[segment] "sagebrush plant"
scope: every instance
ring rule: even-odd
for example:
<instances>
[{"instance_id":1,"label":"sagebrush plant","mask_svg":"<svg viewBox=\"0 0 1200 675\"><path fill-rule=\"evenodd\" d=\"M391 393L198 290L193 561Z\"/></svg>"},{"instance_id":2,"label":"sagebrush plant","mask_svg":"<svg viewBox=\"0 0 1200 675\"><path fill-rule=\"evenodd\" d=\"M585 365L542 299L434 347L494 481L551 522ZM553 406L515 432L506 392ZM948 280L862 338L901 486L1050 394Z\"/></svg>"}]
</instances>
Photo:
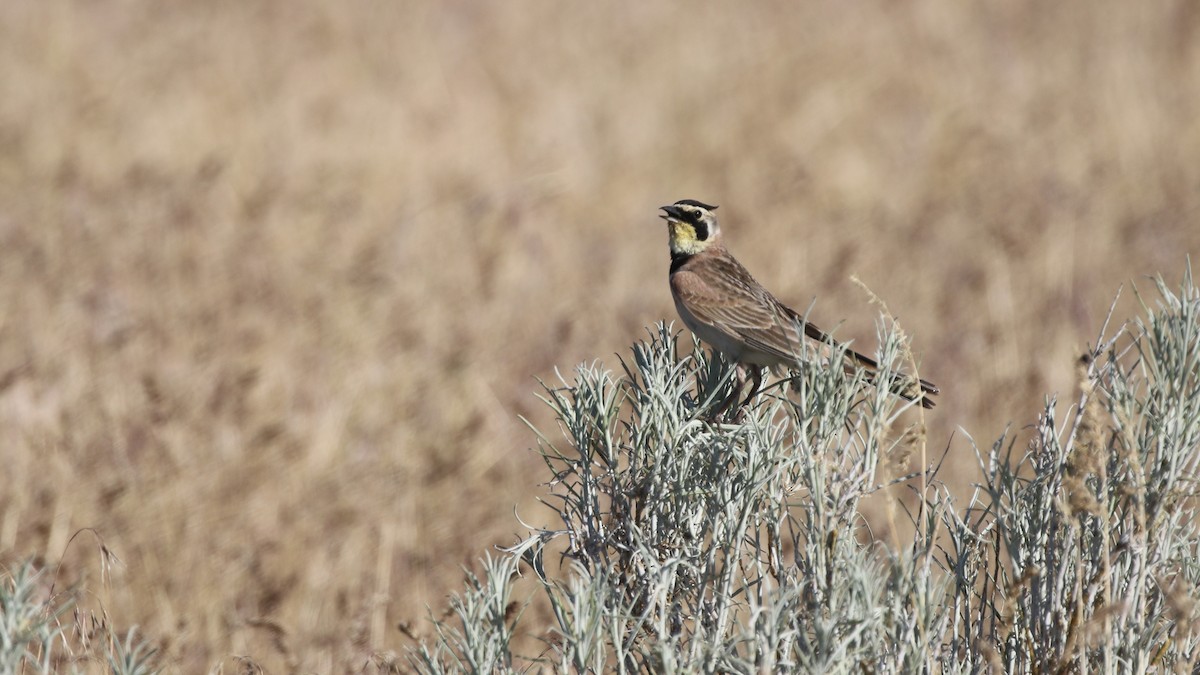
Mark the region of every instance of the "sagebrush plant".
<instances>
[{"instance_id":1,"label":"sagebrush plant","mask_svg":"<svg viewBox=\"0 0 1200 675\"><path fill-rule=\"evenodd\" d=\"M1200 459L1200 299L1189 268L1178 291L1171 290L1160 277L1154 281L1158 297L1151 305L1139 296L1144 313L1081 359L1080 393L1063 422L1051 398L1025 453L1014 459L1012 441L998 440L982 461L983 482L969 510L974 520L951 523L955 551L946 557L958 574L954 606L963 627L961 645L974 662L984 657L1009 672L1196 672L1200 648L1196 599L1200 590L1196 491L1197 463Z\"/></svg>"},{"instance_id":2,"label":"sagebrush plant","mask_svg":"<svg viewBox=\"0 0 1200 675\"><path fill-rule=\"evenodd\" d=\"M129 629L123 641L114 634L107 619L77 609L74 592L48 593L43 572L28 561L13 569L0 573L0 674L19 673L80 673L101 671L117 675L149 675L161 671L156 663L157 650L138 638L136 629Z\"/></svg>"},{"instance_id":3,"label":"sagebrush plant","mask_svg":"<svg viewBox=\"0 0 1200 675\"><path fill-rule=\"evenodd\" d=\"M63 639L63 629L58 619L72 607L69 601L50 608L36 599L38 575L31 564L27 563L0 577L0 673L13 673L27 668L30 672L53 673L52 655L55 650L55 645Z\"/></svg>"},{"instance_id":4,"label":"sagebrush plant","mask_svg":"<svg viewBox=\"0 0 1200 675\"><path fill-rule=\"evenodd\" d=\"M884 460L909 453L908 404L843 372L840 354L816 356L786 386L759 396L738 424L710 420L708 413L730 390L729 367L692 342L685 354L672 327L659 325L615 374L596 364L584 365L544 394L559 420L561 439L538 430L539 450L551 473L548 503L562 527L537 530L498 557L486 557L483 577L469 576L469 589L452 601L455 619L435 621L436 636L408 654L414 669L428 673L532 670L650 672L1098 672L1197 671L1200 574L1197 552L1195 481L1200 453L1200 300L1189 270L1177 292L1156 279L1157 299L1142 316L1101 338L1081 361L1078 400L1063 414L1051 398L1023 453L1005 436L979 454L982 477L969 501L960 507L930 469L913 475L912 542L903 546L872 539L857 509L861 500L887 483ZM550 608L550 625L526 626L511 593L517 575L531 576ZM881 330L879 356L886 382L903 349L893 330ZM545 647L536 653L515 654L511 645L519 634L536 635ZM562 565L547 546L563 540Z\"/></svg>"}]
</instances>

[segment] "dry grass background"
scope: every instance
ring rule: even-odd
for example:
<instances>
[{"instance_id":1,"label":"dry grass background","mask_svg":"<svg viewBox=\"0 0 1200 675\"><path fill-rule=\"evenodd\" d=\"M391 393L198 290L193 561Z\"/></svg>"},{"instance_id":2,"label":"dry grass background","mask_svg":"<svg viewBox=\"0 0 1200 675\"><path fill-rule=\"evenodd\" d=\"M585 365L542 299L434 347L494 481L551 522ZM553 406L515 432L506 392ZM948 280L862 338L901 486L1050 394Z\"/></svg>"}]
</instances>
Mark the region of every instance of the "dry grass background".
<instances>
[{"instance_id":1,"label":"dry grass background","mask_svg":"<svg viewBox=\"0 0 1200 675\"><path fill-rule=\"evenodd\" d=\"M1119 284L1158 271L1177 279L1187 254L1200 252L1200 2L1070 2L628 3L470 2L188 2L7 0L0 9L0 559L42 555L123 626L139 623L180 672L236 668L243 654L275 672L357 670L373 651L404 646L396 621L418 618L460 582L460 566L517 529L512 509L533 520L544 517L531 500L542 477L518 413L545 424L533 377L622 350L655 320L675 317L667 289L665 235L655 207L686 196L719 204L732 249L783 299L803 309L816 296L815 319L870 347L875 310L847 277L855 273L882 296L914 338L923 373L946 391L928 423L931 446L953 445L948 476L968 480L974 458L958 427L989 444L1009 421L1032 422L1046 393L1071 391L1074 358L1096 331ZM93 526L123 562L103 585L94 546L69 536Z\"/></svg>"}]
</instances>

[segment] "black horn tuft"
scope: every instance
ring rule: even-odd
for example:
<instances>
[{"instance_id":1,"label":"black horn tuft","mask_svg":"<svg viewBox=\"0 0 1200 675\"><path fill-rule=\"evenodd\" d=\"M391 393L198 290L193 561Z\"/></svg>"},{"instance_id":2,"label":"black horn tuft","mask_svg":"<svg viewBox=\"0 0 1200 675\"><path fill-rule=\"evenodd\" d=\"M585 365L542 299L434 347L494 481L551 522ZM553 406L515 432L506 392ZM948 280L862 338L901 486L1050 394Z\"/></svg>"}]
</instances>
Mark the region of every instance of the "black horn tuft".
<instances>
[{"instance_id":1,"label":"black horn tuft","mask_svg":"<svg viewBox=\"0 0 1200 675\"><path fill-rule=\"evenodd\" d=\"M675 205L685 205L703 208L707 210L715 210L719 207L715 205L709 205L694 199L683 199L675 202Z\"/></svg>"}]
</instances>

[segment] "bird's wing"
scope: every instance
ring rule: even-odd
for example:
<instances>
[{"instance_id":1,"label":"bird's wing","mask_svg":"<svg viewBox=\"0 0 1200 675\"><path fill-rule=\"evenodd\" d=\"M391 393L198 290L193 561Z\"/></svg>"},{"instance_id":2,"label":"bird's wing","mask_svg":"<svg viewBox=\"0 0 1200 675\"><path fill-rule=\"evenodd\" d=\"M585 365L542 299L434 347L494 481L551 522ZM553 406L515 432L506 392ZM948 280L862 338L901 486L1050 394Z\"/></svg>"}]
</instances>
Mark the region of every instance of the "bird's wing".
<instances>
[{"instance_id":1,"label":"bird's wing","mask_svg":"<svg viewBox=\"0 0 1200 675\"><path fill-rule=\"evenodd\" d=\"M803 326L806 334L813 330L815 339L829 339L825 334L803 321L800 317L780 303L756 282L736 260L729 256L714 256L694 261L695 266L704 265L710 269L701 270L693 266L686 266L671 276L671 284L678 300L698 319L743 342L752 349L789 361L795 361L799 356L801 335L796 326Z\"/></svg>"},{"instance_id":2,"label":"bird's wing","mask_svg":"<svg viewBox=\"0 0 1200 675\"><path fill-rule=\"evenodd\" d=\"M819 344L834 347L840 346L832 337L780 302L753 279L747 270L731 256L724 255L694 260L693 265L712 266L701 274L691 265L686 265L671 276L671 286L678 300L698 319L743 342L752 349L775 356L786 362L794 362L799 358L801 335ZM935 404L927 396L939 393L939 388L926 380L897 375L897 381L887 386L900 396L911 400L921 393L926 394L920 404L929 409ZM846 369L861 368L870 373L869 382L880 368L874 359L850 349L845 349Z\"/></svg>"}]
</instances>

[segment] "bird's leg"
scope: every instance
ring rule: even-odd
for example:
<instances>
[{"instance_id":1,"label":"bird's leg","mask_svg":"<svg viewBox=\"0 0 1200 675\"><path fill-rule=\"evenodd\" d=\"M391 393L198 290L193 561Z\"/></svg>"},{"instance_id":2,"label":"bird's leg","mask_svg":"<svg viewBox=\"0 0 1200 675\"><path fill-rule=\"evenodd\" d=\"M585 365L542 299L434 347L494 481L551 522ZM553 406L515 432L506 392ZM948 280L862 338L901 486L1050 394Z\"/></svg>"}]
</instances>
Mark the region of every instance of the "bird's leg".
<instances>
[{"instance_id":1,"label":"bird's leg","mask_svg":"<svg viewBox=\"0 0 1200 675\"><path fill-rule=\"evenodd\" d=\"M762 368L755 366L747 366L750 370L753 381L753 385L749 394L739 407L746 407L758 393L761 387L763 378ZM743 376L743 383L745 381Z\"/></svg>"},{"instance_id":2,"label":"bird's leg","mask_svg":"<svg viewBox=\"0 0 1200 675\"><path fill-rule=\"evenodd\" d=\"M747 371L753 382L749 395L736 408L733 417L734 422L740 424L744 422L749 404L758 393L762 383L762 371L761 367L749 365L745 366L739 365L739 386L733 393L735 400L739 395L747 379Z\"/></svg>"},{"instance_id":3,"label":"bird's leg","mask_svg":"<svg viewBox=\"0 0 1200 675\"><path fill-rule=\"evenodd\" d=\"M742 364L736 364L734 374L734 386L732 390L711 413L711 420L719 420L725 413L739 401L741 392L747 381L746 372Z\"/></svg>"},{"instance_id":4,"label":"bird's leg","mask_svg":"<svg viewBox=\"0 0 1200 675\"><path fill-rule=\"evenodd\" d=\"M738 363L736 367L735 374L735 385L733 390L713 414L714 419L719 417L728 411L731 407L735 408L732 421L739 424L743 421L746 413L745 409L755 396L759 393L762 383L762 369L757 366ZM750 392L745 399L740 401L741 393L748 381L752 381Z\"/></svg>"}]
</instances>

